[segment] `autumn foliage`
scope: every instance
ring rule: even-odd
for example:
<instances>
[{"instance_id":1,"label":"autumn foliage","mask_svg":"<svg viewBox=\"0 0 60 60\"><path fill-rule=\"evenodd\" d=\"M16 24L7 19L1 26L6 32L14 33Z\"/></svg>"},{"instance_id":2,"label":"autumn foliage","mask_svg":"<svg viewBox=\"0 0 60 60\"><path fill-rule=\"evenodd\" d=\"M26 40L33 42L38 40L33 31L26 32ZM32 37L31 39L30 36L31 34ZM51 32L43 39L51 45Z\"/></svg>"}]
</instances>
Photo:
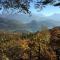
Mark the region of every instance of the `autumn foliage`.
<instances>
[{"instance_id":1,"label":"autumn foliage","mask_svg":"<svg viewBox=\"0 0 60 60\"><path fill-rule=\"evenodd\" d=\"M54 28L50 30L47 29L43 30L40 32L33 33L29 33L25 34L27 33L13 32L8 32L10 33L6 32L0 32L0 60L57 60L60 58L56 55L58 54L59 55L58 53L60 53L58 50L58 49L60 46L59 42L60 44L60 28Z\"/></svg>"}]
</instances>

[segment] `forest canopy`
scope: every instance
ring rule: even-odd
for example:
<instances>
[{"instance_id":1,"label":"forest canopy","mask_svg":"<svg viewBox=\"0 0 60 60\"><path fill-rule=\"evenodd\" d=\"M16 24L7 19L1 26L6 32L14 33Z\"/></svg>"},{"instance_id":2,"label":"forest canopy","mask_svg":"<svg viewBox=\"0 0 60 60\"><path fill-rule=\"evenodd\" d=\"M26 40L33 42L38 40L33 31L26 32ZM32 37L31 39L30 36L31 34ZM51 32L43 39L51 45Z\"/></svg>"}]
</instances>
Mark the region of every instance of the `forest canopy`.
<instances>
[{"instance_id":1,"label":"forest canopy","mask_svg":"<svg viewBox=\"0 0 60 60\"><path fill-rule=\"evenodd\" d=\"M0 11L3 7L5 10L14 9L18 9L20 13L22 11L23 11L27 13L30 13L29 9L32 2L34 4L35 10L37 8L41 9L48 5L56 6L60 6L60 0L0 0Z\"/></svg>"}]
</instances>

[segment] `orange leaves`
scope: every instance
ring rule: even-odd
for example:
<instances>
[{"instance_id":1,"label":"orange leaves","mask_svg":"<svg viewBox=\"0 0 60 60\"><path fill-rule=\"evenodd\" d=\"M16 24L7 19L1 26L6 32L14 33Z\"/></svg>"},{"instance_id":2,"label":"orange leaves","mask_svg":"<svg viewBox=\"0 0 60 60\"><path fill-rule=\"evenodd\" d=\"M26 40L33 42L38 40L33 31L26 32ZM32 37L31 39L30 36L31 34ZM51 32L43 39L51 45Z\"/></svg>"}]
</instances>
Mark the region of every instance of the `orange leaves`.
<instances>
[{"instance_id":1,"label":"orange leaves","mask_svg":"<svg viewBox=\"0 0 60 60\"><path fill-rule=\"evenodd\" d=\"M50 44L49 45L51 38L50 40L51 36L54 36L53 38L57 39L55 37L56 36L58 35L58 39L60 35L59 34L60 32L58 28L58 30L54 29L56 30L51 31L52 33L51 35L49 30L45 30L40 32L27 34L23 35L25 34L15 33L9 33L3 32L5 33L0 33L0 44L1 42L0 47L3 49L1 50L5 52L3 52L6 56L10 57L9 60L10 60L10 58L13 60L19 60L17 59L21 60L21 59L25 60L29 60L31 57L31 60L38 60L36 59L41 60L39 59L41 55L43 58L40 59L43 60L41 59L50 60L56 60L56 54L54 50L53 49ZM53 43L52 41L51 43Z\"/></svg>"},{"instance_id":2,"label":"orange leaves","mask_svg":"<svg viewBox=\"0 0 60 60\"><path fill-rule=\"evenodd\" d=\"M27 40L18 40L17 43L21 48L26 49L28 48L28 45L29 41Z\"/></svg>"}]
</instances>

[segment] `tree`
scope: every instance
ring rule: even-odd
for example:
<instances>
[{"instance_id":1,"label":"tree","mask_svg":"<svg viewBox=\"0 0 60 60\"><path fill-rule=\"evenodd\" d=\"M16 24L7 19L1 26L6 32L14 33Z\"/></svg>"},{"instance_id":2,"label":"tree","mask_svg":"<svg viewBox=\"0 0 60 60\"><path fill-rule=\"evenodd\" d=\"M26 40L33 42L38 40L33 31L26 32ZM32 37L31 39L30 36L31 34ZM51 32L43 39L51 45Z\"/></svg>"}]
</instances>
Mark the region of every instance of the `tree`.
<instances>
[{"instance_id":1,"label":"tree","mask_svg":"<svg viewBox=\"0 0 60 60\"><path fill-rule=\"evenodd\" d=\"M34 52L36 53L37 52L36 56L34 57L37 57L37 60L41 60L39 59L44 60L56 60L56 55L52 48L51 49L50 42L50 33L47 27L44 26L44 28L43 26L41 32L37 32L36 35L33 36L33 41L35 41L35 48L34 46L35 50Z\"/></svg>"},{"instance_id":2,"label":"tree","mask_svg":"<svg viewBox=\"0 0 60 60\"><path fill-rule=\"evenodd\" d=\"M0 0L0 9L1 11L2 7L6 10L13 9L18 9L18 12L24 11L22 12L26 13L30 13L29 9L30 7L30 3L34 3L34 5L36 8L40 8L41 10L41 8L46 6L47 4L55 6L60 6L60 1L57 0ZM56 2L58 1L58 3Z\"/></svg>"}]
</instances>

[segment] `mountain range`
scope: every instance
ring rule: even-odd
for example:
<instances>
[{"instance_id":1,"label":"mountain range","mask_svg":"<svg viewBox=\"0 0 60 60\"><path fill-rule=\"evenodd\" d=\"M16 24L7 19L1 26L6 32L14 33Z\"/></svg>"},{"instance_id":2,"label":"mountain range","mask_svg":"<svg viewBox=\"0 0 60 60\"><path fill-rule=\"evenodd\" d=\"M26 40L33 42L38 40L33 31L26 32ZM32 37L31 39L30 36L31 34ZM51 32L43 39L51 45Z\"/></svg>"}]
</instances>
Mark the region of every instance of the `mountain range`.
<instances>
[{"instance_id":1,"label":"mountain range","mask_svg":"<svg viewBox=\"0 0 60 60\"><path fill-rule=\"evenodd\" d=\"M20 20L21 21L13 19L4 18L0 16L0 30L3 31L15 31L22 32L26 32L30 31L31 32L35 32L41 29L42 26L47 26L49 29L57 26L60 26L60 21L55 20L51 18L50 20L50 18L46 18L45 16L45 18L43 17L42 16L40 20L31 20L30 22L24 23Z\"/></svg>"}]
</instances>

